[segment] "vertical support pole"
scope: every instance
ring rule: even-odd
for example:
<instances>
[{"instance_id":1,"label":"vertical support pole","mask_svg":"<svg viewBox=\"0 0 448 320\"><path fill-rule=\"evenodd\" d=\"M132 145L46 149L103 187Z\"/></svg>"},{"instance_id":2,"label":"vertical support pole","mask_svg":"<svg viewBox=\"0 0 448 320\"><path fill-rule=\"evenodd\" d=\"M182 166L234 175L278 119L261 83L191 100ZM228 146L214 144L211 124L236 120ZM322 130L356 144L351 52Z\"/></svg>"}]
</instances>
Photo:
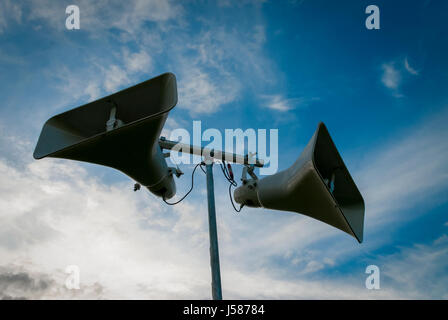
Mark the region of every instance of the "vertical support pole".
<instances>
[{"instance_id":1,"label":"vertical support pole","mask_svg":"<svg viewBox=\"0 0 448 320\"><path fill-rule=\"evenodd\" d=\"M209 231L210 243L210 261L211 265L212 285L212 296L213 300L222 300L221 281L220 270L219 255L218 244L217 229L216 220L215 201L214 192L213 169L213 163L212 159L206 159L206 172L207 186L208 208Z\"/></svg>"}]
</instances>

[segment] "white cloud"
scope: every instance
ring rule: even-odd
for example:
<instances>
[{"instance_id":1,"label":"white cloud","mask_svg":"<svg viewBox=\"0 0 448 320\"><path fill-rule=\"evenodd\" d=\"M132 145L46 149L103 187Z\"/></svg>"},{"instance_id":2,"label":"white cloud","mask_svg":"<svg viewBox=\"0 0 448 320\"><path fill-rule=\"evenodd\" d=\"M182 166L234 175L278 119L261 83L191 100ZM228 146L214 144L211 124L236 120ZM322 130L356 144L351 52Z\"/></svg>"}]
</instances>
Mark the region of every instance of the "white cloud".
<instances>
[{"instance_id":1,"label":"white cloud","mask_svg":"<svg viewBox=\"0 0 448 320\"><path fill-rule=\"evenodd\" d=\"M203 200L196 201L194 197L174 208L165 206L144 190L134 194L131 181L103 184L75 162L46 159L29 163L18 169L13 162L0 161L0 255L3 267L9 269L8 285L3 284L4 295L25 295L29 297L104 298L174 298L207 299L210 295L207 218ZM223 288L225 298L283 298L287 299L312 298L423 298L430 294L436 297L443 297L441 286L431 294L432 287L427 285L433 274L445 266L441 261L446 249L424 246L422 252L406 248L391 256L378 258L378 263L387 278L378 292L367 291L363 286L366 276L363 271L334 278L318 278L319 272L337 266L359 252L359 247L353 239L337 230L319 222L297 214L253 209L245 211L244 215L218 215ZM432 158L437 164L429 168L421 165L425 157L418 157L416 161L407 160L411 141L419 148L435 137L424 128L440 128L438 124L431 121L421 129L414 130L416 135L403 140L395 139L391 149L375 150L378 158L370 157L369 169L360 171L363 185L372 187L362 190L368 204L367 214L369 229L377 228L384 213L396 220L404 217L389 213L418 204L420 192L424 198L443 186L443 170L439 180L429 184L423 173L431 175L433 170L441 170L440 164L447 154L445 147L423 150L426 156L433 157L440 153L440 158ZM83 292L73 297L63 289L64 281L63 269L70 264L80 265ZM405 279L396 275L412 266L419 254L433 260L431 267ZM16 275L26 273L32 280L23 275L18 277L32 286L45 277L51 290L21 291ZM227 199L217 197L217 205L224 212L231 210ZM406 176L407 168L420 171L410 181ZM271 263L280 255L286 262L277 267ZM391 159L400 164L382 172ZM442 235L433 245L442 246L447 243ZM443 139L445 134L434 130L434 135ZM216 179L216 190L221 190L220 180ZM440 141L432 140L432 145L440 145ZM381 188L386 188L390 192L382 193ZM400 179L400 184L391 184ZM311 274L314 280L307 280Z\"/></svg>"},{"instance_id":2,"label":"white cloud","mask_svg":"<svg viewBox=\"0 0 448 320\"><path fill-rule=\"evenodd\" d=\"M84 93L88 95L89 97L89 101L92 101L97 99L100 98L101 93L101 89L98 83L93 82L95 81L90 81L85 89Z\"/></svg>"},{"instance_id":3,"label":"white cloud","mask_svg":"<svg viewBox=\"0 0 448 320\"><path fill-rule=\"evenodd\" d=\"M206 21L202 32L192 37L183 33L174 43L186 43L186 46L174 47L171 51L175 53L172 58L180 65L179 80L179 106L189 109L192 114L217 112L224 105L238 100L241 95L243 86L248 91L258 92L268 85L272 85L280 78L280 73L274 74L274 63L267 58L263 50L263 46L266 41L264 25L260 23L249 27L236 29L223 27L210 21Z\"/></svg>"},{"instance_id":4,"label":"white cloud","mask_svg":"<svg viewBox=\"0 0 448 320\"><path fill-rule=\"evenodd\" d=\"M210 114L216 112L222 106L234 100L237 94L238 88L231 84L223 82L221 83L212 79L210 75L198 68L192 68L186 73L189 77L183 76L179 82L179 107L188 109L192 115L203 114Z\"/></svg>"},{"instance_id":5,"label":"white cloud","mask_svg":"<svg viewBox=\"0 0 448 320\"><path fill-rule=\"evenodd\" d=\"M0 63L4 63L10 65L24 65L27 63L26 59L16 55L12 55L7 53L0 49ZM1 22L0 24L1 26Z\"/></svg>"},{"instance_id":6,"label":"white cloud","mask_svg":"<svg viewBox=\"0 0 448 320\"><path fill-rule=\"evenodd\" d=\"M410 74L415 75L419 75L419 71L416 70L409 65L408 58L406 57L404 61L405 68Z\"/></svg>"},{"instance_id":7,"label":"white cloud","mask_svg":"<svg viewBox=\"0 0 448 320\"><path fill-rule=\"evenodd\" d=\"M367 206L366 213L366 223L371 226L381 223L383 219L391 220L408 219L417 213L412 208L420 203L437 201L437 194L448 186L448 168L446 164L448 160L448 130L445 124L448 112L445 110L422 124L407 130L401 134L400 138L391 139L390 143L369 153L362 161L366 163L366 167L356 172L356 177ZM390 214L400 210L408 213L403 215Z\"/></svg>"},{"instance_id":8,"label":"white cloud","mask_svg":"<svg viewBox=\"0 0 448 320\"><path fill-rule=\"evenodd\" d=\"M378 261L381 266L382 286L393 287L404 297L410 299L448 299L448 276L446 272L448 265L448 237L445 235L441 237L446 241L435 240L432 244L426 245L418 244L408 248L404 248L397 253L387 256L378 258ZM421 292L421 288L425 288L425 293Z\"/></svg>"},{"instance_id":9,"label":"white cloud","mask_svg":"<svg viewBox=\"0 0 448 320\"><path fill-rule=\"evenodd\" d=\"M90 99L99 97L99 88L104 80L100 78L99 73L92 72L93 68L88 69L80 68L70 68L64 65L57 67L58 72L49 71L45 71L49 78L55 81L54 85L61 92L61 96L68 97L70 102L78 99L86 95L88 95Z\"/></svg>"},{"instance_id":10,"label":"white cloud","mask_svg":"<svg viewBox=\"0 0 448 320\"><path fill-rule=\"evenodd\" d=\"M388 88L393 90L397 90L399 86L401 81L401 77L400 73L395 67L393 63L389 63L387 64L383 64L382 67L383 72L381 80L384 85Z\"/></svg>"},{"instance_id":11,"label":"white cloud","mask_svg":"<svg viewBox=\"0 0 448 320\"><path fill-rule=\"evenodd\" d=\"M286 112L299 107L307 107L311 103L321 99L318 97L311 97L307 98L303 97L297 98L286 98L280 94L275 94L271 95L259 95L262 100L262 106L276 111L282 112Z\"/></svg>"},{"instance_id":12,"label":"white cloud","mask_svg":"<svg viewBox=\"0 0 448 320\"><path fill-rule=\"evenodd\" d=\"M108 93L140 78L141 73L149 74L159 67L165 72L168 67L177 74L179 87L179 107L188 109L192 115L218 112L222 106L236 101L240 98L242 83L249 90L263 90L263 86L274 84L278 76L278 72L274 78L274 63L268 59L263 50L263 46L267 41L264 24L261 19L255 19L255 23L246 23L238 28L225 27L208 18L201 19L199 32L191 33L188 28L191 19L181 4L166 0L135 0L128 2L99 0L94 2L81 0L76 4L80 7L81 21L81 31L98 40L108 39L106 46L118 42L121 50L117 50L117 44L108 51L112 54L103 56L99 61L97 53L91 55L89 49L81 59L89 65L79 64L70 72L69 83L62 85L65 93L75 89L71 96L76 99L84 95L91 100L96 98L104 91ZM45 30L54 30L59 42L74 46L70 33L64 31L65 25L63 19L65 8L63 3L55 3L49 0L43 0L39 2L32 2L26 19L37 26L44 26ZM48 68L50 74L58 74L62 65L67 65L67 61L52 62L53 68ZM260 9L259 2L248 2L254 12ZM136 43L131 52L129 49L129 43Z\"/></svg>"},{"instance_id":13,"label":"white cloud","mask_svg":"<svg viewBox=\"0 0 448 320\"><path fill-rule=\"evenodd\" d=\"M107 187L88 177L87 172L74 163L47 159L40 162L31 162L23 171L19 171L1 162L0 202L2 206L1 223L0 253L2 264L31 262L38 271L51 276L73 263L81 268L82 285L90 286L98 282L107 286L107 297L150 297L155 298L172 297L208 297L206 253L207 249L206 242L198 237L206 238L205 227L206 220L197 217L207 217L202 210L191 210L187 203L182 205L165 218L161 202L147 202L148 193L137 194L132 192L131 185L118 184ZM25 188L18 187L23 183L30 184ZM4 178L11 179L9 186ZM203 288L193 289L198 286Z\"/></svg>"},{"instance_id":14,"label":"white cloud","mask_svg":"<svg viewBox=\"0 0 448 320\"><path fill-rule=\"evenodd\" d=\"M87 0L79 0L76 4L80 9L81 29L97 36L105 30L109 30L113 28L123 31L135 36L140 32L140 29L144 23L149 22L162 23L168 20L181 17L181 7L168 0L132 0L125 2L114 0L110 1L100 0L94 2ZM56 3L50 0L42 0L28 3L30 13L27 19L48 25L55 30L65 30L64 16L66 4L62 3Z\"/></svg>"},{"instance_id":15,"label":"white cloud","mask_svg":"<svg viewBox=\"0 0 448 320\"><path fill-rule=\"evenodd\" d=\"M434 244L437 245L448 243L448 235L446 234L444 234L438 238L435 241L434 239Z\"/></svg>"},{"instance_id":16,"label":"white cloud","mask_svg":"<svg viewBox=\"0 0 448 320\"><path fill-rule=\"evenodd\" d=\"M173 1L165 0L135 0L132 2L123 3L118 1L121 11L113 13L111 11L111 18L115 16L115 20L108 20L113 22L114 26L126 31L131 32L138 30L145 21L162 22L178 17L181 13L180 5L175 5Z\"/></svg>"},{"instance_id":17,"label":"white cloud","mask_svg":"<svg viewBox=\"0 0 448 320\"><path fill-rule=\"evenodd\" d=\"M152 66L152 60L148 53L143 50L135 52L131 52L125 47L121 54L101 60L91 57L88 58L89 64L70 68L65 65L58 65L58 72L48 71L44 71L47 75L55 80L55 86L60 89L63 96L71 101L75 101L85 96L90 101L100 98L103 93L112 93L131 83L136 82L134 79L141 73L151 74Z\"/></svg>"},{"instance_id":18,"label":"white cloud","mask_svg":"<svg viewBox=\"0 0 448 320\"><path fill-rule=\"evenodd\" d=\"M121 87L124 85L129 83L130 81L125 70L120 67L116 65L112 65L106 69L105 72L105 80L104 84L105 88L108 93L112 93L116 91Z\"/></svg>"},{"instance_id":19,"label":"white cloud","mask_svg":"<svg viewBox=\"0 0 448 320\"><path fill-rule=\"evenodd\" d=\"M295 104L298 102L300 103L301 102L296 99L287 99L282 96L283 95L278 94L276 95L264 95L260 96L265 100L265 102L263 106L272 110L283 112L289 111L289 110L293 109Z\"/></svg>"},{"instance_id":20,"label":"white cloud","mask_svg":"<svg viewBox=\"0 0 448 320\"><path fill-rule=\"evenodd\" d=\"M246 5L259 5L264 3L268 0L242 0L238 1L226 0L218 0L217 2L219 7L236 7L240 8Z\"/></svg>"},{"instance_id":21,"label":"white cloud","mask_svg":"<svg viewBox=\"0 0 448 320\"><path fill-rule=\"evenodd\" d=\"M254 28L254 43L261 45L263 45L266 41L266 36L265 27L262 25L256 25Z\"/></svg>"},{"instance_id":22,"label":"white cloud","mask_svg":"<svg viewBox=\"0 0 448 320\"><path fill-rule=\"evenodd\" d=\"M4 32L8 27L8 24L12 21L18 23L20 23L22 19L22 10L20 6L15 1L7 0L2 0L0 3L0 34Z\"/></svg>"},{"instance_id":23,"label":"white cloud","mask_svg":"<svg viewBox=\"0 0 448 320\"><path fill-rule=\"evenodd\" d=\"M387 63L382 64L381 68L382 72L381 80L384 86L390 90L394 97L398 98L402 98L404 96L400 91L402 84L409 78L409 74L414 75L414 76L419 75L419 71L416 70L410 66L407 56L404 60L398 59L394 61Z\"/></svg>"},{"instance_id":24,"label":"white cloud","mask_svg":"<svg viewBox=\"0 0 448 320\"><path fill-rule=\"evenodd\" d=\"M126 50L124 53L124 62L126 66L126 68L130 73L139 72L145 72L149 73L151 71L152 65L152 60L148 53L142 50L138 52L132 53L128 53L130 52Z\"/></svg>"}]
</instances>

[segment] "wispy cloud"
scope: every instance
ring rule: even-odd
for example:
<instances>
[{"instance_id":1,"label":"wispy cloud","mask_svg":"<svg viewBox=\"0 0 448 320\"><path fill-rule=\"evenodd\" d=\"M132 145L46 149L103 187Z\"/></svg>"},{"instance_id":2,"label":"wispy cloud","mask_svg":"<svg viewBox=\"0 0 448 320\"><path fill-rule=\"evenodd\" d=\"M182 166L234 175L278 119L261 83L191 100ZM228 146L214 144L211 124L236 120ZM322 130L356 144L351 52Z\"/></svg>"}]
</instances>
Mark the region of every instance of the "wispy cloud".
<instances>
[{"instance_id":1,"label":"wispy cloud","mask_svg":"<svg viewBox=\"0 0 448 320\"><path fill-rule=\"evenodd\" d=\"M444 235L427 245L417 244L408 248L404 248L397 253L382 257L379 257L378 262L382 267L383 285L392 286L405 297L409 299L448 299L448 276L445 271L448 267L448 236ZM420 288L425 288L425 292L423 295ZM430 280L433 276L435 280Z\"/></svg>"},{"instance_id":2,"label":"wispy cloud","mask_svg":"<svg viewBox=\"0 0 448 320\"><path fill-rule=\"evenodd\" d=\"M88 96L88 100L91 101L95 100L100 97L101 93L101 89L99 84L98 83L94 81L89 81L91 82L88 82L83 93Z\"/></svg>"},{"instance_id":3,"label":"wispy cloud","mask_svg":"<svg viewBox=\"0 0 448 320\"><path fill-rule=\"evenodd\" d=\"M409 65L408 57L405 57L403 61L402 59L382 64L381 68L382 72L381 79L382 84L388 89L389 89L393 96L397 98L401 98L405 96L401 93L401 87L404 82L409 79L409 75L417 76L420 72Z\"/></svg>"},{"instance_id":4,"label":"wispy cloud","mask_svg":"<svg viewBox=\"0 0 448 320\"><path fill-rule=\"evenodd\" d=\"M366 213L367 222L371 227L383 221L383 219L391 220L411 218L412 212L403 215L396 215L391 212L412 210L414 206L429 199L435 199L437 193L448 187L448 168L446 164L448 160L448 130L445 124L448 114L446 109L420 125L403 132L400 138L392 138L388 144L373 151L365 159L366 167L357 173L359 184L367 205Z\"/></svg>"},{"instance_id":5,"label":"wispy cloud","mask_svg":"<svg viewBox=\"0 0 448 320\"><path fill-rule=\"evenodd\" d=\"M6 28L7 29L10 22L20 23L22 19L22 9L19 4L18 4L14 1L9 0L5 0L0 2L0 34L4 32Z\"/></svg>"},{"instance_id":6,"label":"wispy cloud","mask_svg":"<svg viewBox=\"0 0 448 320\"><path fill-rule=\"evenodd\" d=\"M108 1L100 1L92 2L88 0L80 0L75 3L80 8L81 22L81 29L90 33L95 36L99 35L114 28L131 36L136 36L140 34L142 25L148 22L158 23L162 24L169 20L181 17L182 13L181 6L176 4L169 0L130 0L125 3L116 0ZM17 4L23 6L28 5L29 13L25 18L30 21L44 25L51 26L52 29L60 31L65 29L64 19L61 18L61 13L64 14L67 3L56 3L50 0L43 0L39 1L27 2Z\"/></svg>"},{"instance_id":7,"label":"wispy cloud","mask_svg":"<svg viewBox=\"0 0 448 320\"><path fill-rule=\"evenodd\" d=\"M243 23L237 28L231 28L206 17L198 19L199 26L195 32L191 32L191 17L181 4L166 0L134 0L125 4L119 1L98 1L94 3L82 0L77 3L81 12L81 34L102 42L102 50L110 52L98 59L98 52L93 53L91 44L81 58L84 62L71 68L71 61L50 61L46 71L50 75L59 74L62 65L70 69L70 76L65 78L63 84L57 84L67 93L65 89L77 87L77 92L71 95L79 98L82 94L94 100L101 93L108 93L130 83L137 82L142 74L150 75L154 72L174 71L177 76L180 102L179 107L189 110L191 115L195 116L202 113L209 114L219 111L222 106L236 101L241 95L240 89L243 83L247 87L256 90L268 83L272 85L274 63L266 55L263 47L267 40L264 22L260 19L255 19L250 23ZM59 41L70 46L84 46L81 42L74 42L61 19L65 11L64 4L43 0L43 2L33 2L24 19L42 27L55 34ZM248 1L246 5L254 12L261 9L258 1Z\"/></svg>"},{"instance_id":8,"label":"wispy cloud","mask_svg":"<svg viewBox=\"0 0 448 320\"><path fill-rule=\"evenodd\" d=\"M395 68L394 63L386 63L388 64L383 64L382 67L383 72L381 80L384 85L388 88L393 90L397 90L401 82L401 76L399 71Z\"/></svg>"},{"instance_id":9,"label":"wispy cloud","mask_svg":"<svg viewBox=\"0 0 448 320\"><path fill-rule=\"evenodd\" d=\"M26 64L27 63L26 59L23 58L18 56L9 54L4 51L0 49L0 64L3 63L9 65L17 65L22 66Z\"/></svg>"},{"instance_id":10,"label":"wispy cloud","mask_svg":"<svg viewBox=\"0 0 448 320\"><path fill-rule=\"evenodd\" d=\"M150 55L146 52L142 50L138 52L130 53L129 50L125 50L124 55L124 62L128 71L132 73L137 72L144 72L148 73L151 71L152 67L152 59Z\"/></svg>"},{"instance_id":11,"label":"wispy cloud","mask_svg":"<svg viewBox=\"0 0 448 320\"><path fill-rule=\"evenodd\" d=\"M288 99L283 98L281 95L272 95L270 96L263 96L263 97L266 101L267 102L263 105L266 107L270 109L282 112L288 111L292 109L293 108L292 101Z\"/></svg>"},{"instance_id":12,"label":"wispy cloud","mask_svg":"<svg viewBox=\"0 0 448 320\"><path fill-rule=\"evenodd\" d=\"M414 75L419 75L419 71L418 71L411 67L408 61L408 57L406 57L404 61L404 65L406 70L411 74Z\"/></svg>"},{"instance_id":13,"label":"wispy cloud","mask_svg":"<svg viewBox=\"0 0 448 320\"><path fill-rule=\"evenodd\" d=\"M151 56L143 50L132 52L126 47L123 47L122 52L113 56L101 60L88 56L88 64L81 64L77 67L71 67L67 65L59 65L54 67L59 72L45 71L49 78L55 80L55 87L59 88L62 95L68 97L71 102L82 98L86 98L90 101L98 98L103 94L109 94L135 82L135 79L144 74L151 74L153 66Z\"/></svg>"},{"instance_id":14,"label":"wispy cloud","mask_svg":"<svg viewBox=\"0 0 448 320\"><path fill-rule=\"evenodd\" d=\"M199 68L190 68L188 67L186 72L179 82L179 101L181 101L178 107L188 109L193 116L199 114L210 114L216 112L222 106L234 100L235 99L239 89L238 85L231 82L224 82L216 81L209 73L205 72Z\"/></svg>"},{"instance_id":15,"label":"wispy cloud","mask_svg":"<svg viewBox=\"0 0 448 320\"><path fill-rule=\"evenodd\" d=\"M285 112L293 109L297 107L297 106L301 106L305 104L305 99L303 98L286 98L280 94L277 94L273 95L261 95L261 97L263 101L263 107L269 108L269 109L281 112Z\"/></svg>"},{"instance_id":16,"label":"wispy cloud","mask_svg":"<svg viewBox=\"0 0 448 320\"><path fill-rule=\"evenodd\" d=\"M120 67L116 65L111 65L104 70L104 74L105 78L104 82L104 86L107 92L111 93L117 91L120 87L129 83L129 79L125 70Z\"/></svg>"},{"instance_id":17,"label":"wispy cloud","mask_svg":"<svg viewBox=\"0 0 448 320\"><path fill-rule=\"evenodd\" d=\"M52 293L60 297L71 297L63 287L65 278L61 271L69 264L80 265L83 291L75 297L128 298L195 298L206 299L210 296L206 213L203 201L192 198L174 208L163 206L161 202L148 200L147 192L132 193L130 181L104 184L75 162L47 159L36 162L25 162L24 167L17 168L15 163L2 159L0 163L0 202L2 210L0 217L0 254L4 268L8 268L9 280L3 284L3 296L23 296L31 298L52 298ZM444 237L434 242L437 248L416 246L377 260L388 280L378 292L367 291L363 286L366 276L361 269L359 274L348 274L330 279L320 277L321 272L335 267L356 252L356 243L333 228L308 218L293 213L263 212L259 210L247 210L243 216L219 215L218 222L220 233L224 291L226 298L350 298L422 298L433 288L425 285L444 264L440 262L446 252ZM441 123L431 121L406 139L395 139L391 148L376 152L367 169L359 172L362 190L366 198L369 228L377 228L378 223L388 223L382 217L404 218L396 213L417 204L421 193L426 197L445 184L442 163L446 163L445 133L434 131L434 137L426 128L442 128ZM420 263L414 258L420 255L435 258L433 266L405 279L397 275L407 263ZM48 286L59 290L20 290L17 274L33 289L43 276ZM421 158L410 145L420 149L439 135L439 148L424 149ZM218 198L218 207L230 209L228 199ZM439 286L431 296L444 297L443 286ZM436 170L441 179L426 183ZM436 165L428 167L426 157L431 157ZM274 261L280 258L285 260L280 267ZM391 163L396 163L395 167L385 168ZM404 283L408 289L402 290Z\"/></svg>"},{"instance_id":18,"label":"wispy cloud","mask_svg":"<svg viewBox=\"0 0 448 320\"><path fill-rule=\"evenodd\" d=\"M263 50L263 46L266 40L265 27L261 24L238 29L225 28L210 21L203 22L208 27L192 38L182 33L176 42L189 43L184 48L176 47L171 50L174 54L173 58L181 65L179 76L179 96L182 102L178 106L188 109L193 116L202 113L215 113L224 105L236 101L242 94L241 89L243 85L249 90L266 85L268 79L273 79L272 70L274 63L267 58Z\"/></svg>"}]
</instances>

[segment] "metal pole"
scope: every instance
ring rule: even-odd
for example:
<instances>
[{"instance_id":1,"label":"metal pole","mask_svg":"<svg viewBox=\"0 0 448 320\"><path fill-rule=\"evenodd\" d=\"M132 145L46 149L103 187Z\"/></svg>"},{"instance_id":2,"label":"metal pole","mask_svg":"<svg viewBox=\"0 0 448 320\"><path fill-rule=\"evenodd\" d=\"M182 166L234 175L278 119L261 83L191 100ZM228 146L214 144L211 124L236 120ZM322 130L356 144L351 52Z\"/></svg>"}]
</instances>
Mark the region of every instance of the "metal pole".
<instances>
[{"instance_id":1,"label":"metal pole","mask_svg":"<svg viewBox=\"0 0 448 320\"><path fill-rule=\"evenodd\" d=\"M209 233L210 241L210 261L211 265L212 285L212 296L213 300L222 300L221 280L220 273L219 253L218 246L217 227L216 223L215 200L214 193L213 170L213 161L210 159L206 159L205 163L206 163L207 190L208 204Z\"/></svg>"},{"instance_id":2,"label":"metal pole","mask_svg":"<svg viewBox=\"0 0 448 320\"><path fill-rule=\"evenodd\" d=\"M208 158L220 160L224 160L227 162L231 162L245 165L252 164L257 167L264 167L264 161L256 157L250 157L246 154L245 156L233 153L223 152L223 151L206 148L169 140L163 137L159 138L159 144L162 149L173 150L193 154L201 156Z\"/></svg>"}]
</instances>

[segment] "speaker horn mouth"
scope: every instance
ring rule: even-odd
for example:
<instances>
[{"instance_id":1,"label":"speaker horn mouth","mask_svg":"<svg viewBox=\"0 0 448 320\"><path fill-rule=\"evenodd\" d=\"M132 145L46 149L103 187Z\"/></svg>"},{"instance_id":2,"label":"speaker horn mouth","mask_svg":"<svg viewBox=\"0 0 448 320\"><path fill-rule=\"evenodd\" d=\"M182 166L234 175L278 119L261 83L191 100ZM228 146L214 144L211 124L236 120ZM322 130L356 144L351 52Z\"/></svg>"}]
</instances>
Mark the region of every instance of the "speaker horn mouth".
<instances>
[{"instance_id":1,"label":"speaker horn mouth","mask_svg":"<svg viewBox=\"0 0 448 320\"><path fill-rule=\"evenodd\" d=\"M52 117L44 125L34 152L34 158L39 159L46 157L62 158L87 162L111 167L121 171L129 176L158 196L165 196L168 200L175 194L175 185L159 146L158 141L169 111L177 104L177 89L175 76L171 73L166 73L129 88Z\"/></svg>"},{"instance_id":2,"label":"speaker horn mouth","mask_svg":"<svg viewBox=\"0 0 448 320\"><path fill-rule=\"evenodd\" d=\"M110 118L113 107L115 107L115 114L122 124L119 128L132 125L167 113L177 104L177 91L175 74L166 73L97 100L54 116L45 122L33 154L35 160L54 155L58 152L99 135L103 135L108 132L106 123Z\"/></svg>"},{"instance_id":3,"label":"speaker horn mouth","mask_svg":"<svg viewBox=\"0 0 448 320\"><path fill-rule=\"evenodd\" d=\"M351 177L324 124L319 122L318 127L305 149L293 165L287 169L259 180L256 185L249 181L235 190L234 195L238 203L252 207L262 207L270 209L285 211L291 211L304 214L333 226L353 236L361 243L363 239L364 207L364 201L356 185Z\"/></svg>"},{"instance_id":4,"label":"speaker horn mouth","mask_svg":"<svg viewBox=\"0 0 448 320\"><path fill-rule=\"evenodd\" d=\"M318 126L314 143L314 150L312 159L315 167L321 178L335 202L350 229L353 236L361 243L363 240L363 227L365 206L363 198L340 155L325 125L322 121ZM331 183L325 184L326 179Z\"/></svg>"}]
</instances>

